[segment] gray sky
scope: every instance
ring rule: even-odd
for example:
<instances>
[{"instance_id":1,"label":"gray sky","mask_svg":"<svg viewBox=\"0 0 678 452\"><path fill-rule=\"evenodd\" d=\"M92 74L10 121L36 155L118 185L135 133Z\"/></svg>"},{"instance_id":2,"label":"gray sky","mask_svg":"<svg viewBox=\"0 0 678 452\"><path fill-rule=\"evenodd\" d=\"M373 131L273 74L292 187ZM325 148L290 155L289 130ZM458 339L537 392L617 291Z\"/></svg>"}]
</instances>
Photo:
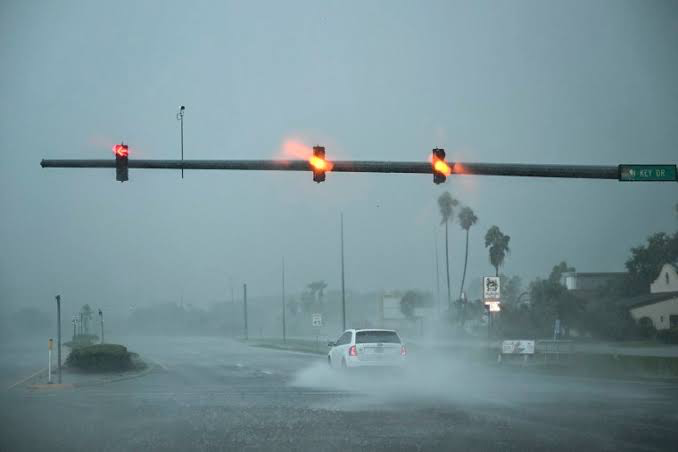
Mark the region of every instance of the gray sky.
<instances>
[{"instance_id":1,"label":"gray sky","mask_svg":"<svg viewBox=\"0 0 678 452\"><path fill-rule=\"evenodd\" d=\"M328 158L425 160L436 145L446 148L450 158L469 161L602 164L676 162L678 133L678 8L675 2L602 1L522 2L58 2L4 1L0 6L0 96L0 143L4 162L0 166L0 295L3 305L38 305L60 291L70 302L109 306L177 300L181 293L195 305L226 299L231 277L237 286L247 280L253 296L279 292L281 256L287 256L289 291L299 290L311 280L325 279L334 290L339 286L339 211L345 214L347 285L356 290L434 286L434 231L440 232L436 198L445 189L473 208L481 221L471 230L470 278L492 272L482 238L493 223L513 237L504 272L532 279L563 258L583 271L621 271L629 249L653 232L676 229L677 184L641 184L594 181L461 177L436 187L429 176L328 174L326 183L317 185L307 173L188 172L183 182L177 172L130 170L130 183L116 183L113 170L49 170L39 168L40 158L112 158L111 146L123 139L131 144L132 158L176 158L179 154L177 108L185 104L186 158L269 158L281 155L281 143L293 138L327 145ZM463 234L456 223L451 233L452 287L458 287L463 261Z\"/></svg>"}]
</instances>

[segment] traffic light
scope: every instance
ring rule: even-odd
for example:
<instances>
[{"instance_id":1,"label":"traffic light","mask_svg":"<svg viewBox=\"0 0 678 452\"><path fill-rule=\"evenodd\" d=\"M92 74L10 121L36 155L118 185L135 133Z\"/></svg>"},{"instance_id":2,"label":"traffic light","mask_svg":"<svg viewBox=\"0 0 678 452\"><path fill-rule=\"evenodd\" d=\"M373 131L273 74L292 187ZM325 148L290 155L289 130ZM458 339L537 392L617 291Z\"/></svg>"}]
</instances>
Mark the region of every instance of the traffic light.
<instances>
[{"instance_id":1,"label":"traffic light","mask_svg":"<svg viewBox=\"0 0 678 452\"><path fill-rule=\"evenodd\" d=\"M313 146L313 154L309 161L312 167L313 175L313 181L319 183L325 181L326 176L326 172L329 168L328 167L328 163L325 159L325 148L322 146Z\"/></svg>"},{"instance_id":2,"label":"traffic light","mask_svg":"<svg viewBox=\"0 0 678 452\"><path fill-rule=\"evenodd\" d=\"M128 181L128 158L129 152L128 145L122 144L117 144L112 148L115 154L116 162L116 180L121 182Z\"/></svg>"},{"instance_id":3,"label":"traffic light","mask_svg":"<svg viewBox=\"0 0 678 452\"><path fill-rule=\"evenodd\" d=\"M432 150L432 159L433 181L436 184L440 184L446 182L446 177L451 174L451 169L445 160L445 153L444 149L436 148Z\"/></svg>"}]
</instances>

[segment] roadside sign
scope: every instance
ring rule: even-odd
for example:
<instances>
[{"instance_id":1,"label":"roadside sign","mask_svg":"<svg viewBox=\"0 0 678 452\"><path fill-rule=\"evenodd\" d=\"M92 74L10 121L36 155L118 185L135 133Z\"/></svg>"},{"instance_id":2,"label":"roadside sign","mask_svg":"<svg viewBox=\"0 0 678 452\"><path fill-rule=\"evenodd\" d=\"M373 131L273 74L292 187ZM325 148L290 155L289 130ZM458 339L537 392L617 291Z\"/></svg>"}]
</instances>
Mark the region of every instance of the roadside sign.
<instances>
[{"instance_id":1,"label":"roadside sign","mask_svg":"<svg viewBox=\"0 0 678 452\"><path fill-rule=\"evenodd\" d=\"M675 164L663 165L627 165L623 164L619 166L619 181L678 181L676 166Z\"/></svg>"},{"instance_id":2,"label":"roadside sign","mask_svg":"<svg viewBox=\"0 0 678 452\"><path fill-rule=\"evenodd\" d=\"M489 310L489 312L500 312L501 310L501 302L497 300L498 301L486 301L485 304L486 306Z\"/></svg>"},{"instance_id":3,"label":"roadside sign","mask_svg":"<svg viewBox=\"0 0 678 452\"><path fill-rule=\"evenodd\" d=\"M535 354L535 340L506 340L502 342L502 354Z\"/></svg>"},{"instance_id":4,"label":"roadside sign","mask_svg":"<svg viewBox=\"0 0 678 452\"><path fill-rule=\"evenodd\" d=\"M500 277L495 277L490 276L483 278L483 296L484 300L500 300Z\"/></svg>"},{"instance_id":5,"label":"roadside sign","mask_svg":"<svg viewBox=\"0 0 678 452\"><path fill-rule=\"evenodd\" d=\"M315 327L321 327L322 325L322 314L318 313L313 313L312 316L312 326Z\"/></svg>"}]
</instances>

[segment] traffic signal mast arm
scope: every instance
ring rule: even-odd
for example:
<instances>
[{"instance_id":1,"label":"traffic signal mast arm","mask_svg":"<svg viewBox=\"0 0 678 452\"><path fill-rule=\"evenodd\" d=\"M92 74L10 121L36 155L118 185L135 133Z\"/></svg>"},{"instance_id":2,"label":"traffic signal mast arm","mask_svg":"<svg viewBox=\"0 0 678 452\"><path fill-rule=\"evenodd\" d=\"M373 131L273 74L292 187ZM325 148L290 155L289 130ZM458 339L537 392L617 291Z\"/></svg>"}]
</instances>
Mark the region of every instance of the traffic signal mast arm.
<instances>
[{"instance_id":1,"label":"traffic signal mast arm","mask_svg":"<svg viewBox=\"0 0 678 452\"><path fill-rule=\"evenodd\" d=\"M448 162L453 174L502 176L577 178L602 179L618 180L620 176L620 166L586 165L513 164L501 163L476 163ZM155 160L129 159L127 167L140 169L201 170L252 170L275 171L312 171L314 167L306 160ZM331 172L406 173L433 174L431 162L381 161L366 161L346 160L344 161L332 161ZM61 159L57 160L41 160L42 168L116 168L116 160L104 159L90 160L70 159Z\"/></svg>"}]
</instances>

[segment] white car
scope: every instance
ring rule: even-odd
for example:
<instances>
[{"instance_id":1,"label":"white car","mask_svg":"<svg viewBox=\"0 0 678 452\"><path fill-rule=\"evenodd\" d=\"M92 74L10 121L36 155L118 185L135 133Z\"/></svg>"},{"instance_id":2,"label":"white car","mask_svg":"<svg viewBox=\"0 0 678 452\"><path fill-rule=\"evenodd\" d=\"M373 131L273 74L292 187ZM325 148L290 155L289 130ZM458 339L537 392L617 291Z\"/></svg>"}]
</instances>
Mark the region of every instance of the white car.
<instances>
[{"instance_id":1,"label":"white car","mask_svg":"<svg viewBox=\"0 0 678 452\"><path fill-rule=\"evenodd\" d=\"M381 367L403 366L407 351L396 331L381 329L348 329L334 342L329 342L328 364L332 368Z\"/></svg>"}]
</instances>

